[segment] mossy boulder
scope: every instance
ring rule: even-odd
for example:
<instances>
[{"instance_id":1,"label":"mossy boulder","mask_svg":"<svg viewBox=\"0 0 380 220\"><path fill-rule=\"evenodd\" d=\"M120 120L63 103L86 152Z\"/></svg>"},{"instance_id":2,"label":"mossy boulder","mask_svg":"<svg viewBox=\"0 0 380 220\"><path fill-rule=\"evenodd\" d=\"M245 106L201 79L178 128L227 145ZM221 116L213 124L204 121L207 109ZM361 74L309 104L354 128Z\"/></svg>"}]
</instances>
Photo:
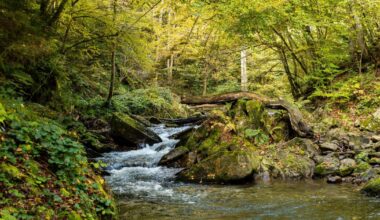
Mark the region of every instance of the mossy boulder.
<instances>
[{"instance_id":1,"label":"mossy boulder","mask_svg":"<svg viewBox=\"0 0 380 220\"><path fill-rule=\"evenodd\" d=\"M361 190L363 192L369 195L374 196L380 196L380 176L369 181Z\"/></svg>"},{"instance_id":2,"label":"mossy boulder","mask_svg":"<svg viewBox=\"0 0 380 220\"><path fill-rule=\"evenodd\" d=\"M320 176L324 176L338 174L339 172L340 162L336 157L332 156L328 156L321 159L323 160L316 166L315 170L315 174Z\"/></svg>"},{"instance_id":3,"label":"mossy boulder","mask_svg":"<svg viewBox=\"0 0 380 220\"><path fill-rule=\"evenodd\" d=\"M200 182L223 183L233 183L245 181L253 178L253 174L257 172L259 168L260 164L260 157L253 152L245 151L223 151L215 154L203 160L199 163L180 173L179 177L180 179L192 182Z\"/></svg>"},{"instance_id":4,"label":"mossy boulder","mask_svg":"<svg viewBox=\"0 0 380 220\"><path fill-rule=\"evenodd\" d=\"M287 112L284 110L267 109L263 103L257 100L238 100L236 104L232 105L230 109L227 113L234 123L238 132L243 132L248 129L258 130L269 137L275 142L285 141L290 139L292 137L290 123Z\"/></svg>"},{"instance_id":5,"label":"mossy boulder","mask_svg":"<svg viewBox=\"0 0 380 220\"><path fill-rule=\"evenodd\" d=\"M370 164L366 162L359 162L354 170L354 173L363 173L372 168Z\"/></svg>"},{"instance_id":6,"label":"mossy boulder","mask_svg":"<svg viewBox=\"0 0 380 220\"><path fill-rule=\"evenodd\" d=\"M350 175L355 169L357 165L355 161L355 160L348 158L341 160L339 170L339 175L344 177Z\"/></svg>"},{"instance_id":7,"label":"mossy boulder","mask_svg":"<svg viewBox=\"0 0 380 220\"><path fill-rule=\"evenodd\" d=\"M187 147L183 146L176 148L167 154L163 156L158 165L163 166L173 167L177 167L186 166L188 163L188 158L187 156L189 152L189 150Z\"/></svg>"},{"instance_id":8,"label":"mossy boulder","mask_svg":"<svg viewBox=\"0 0 380 220\"><path fill-rule=\"evenodd\" d=\"M138 145L139 144L146 143L150 144L157 143L162 141L160 137L142 123L126 114L120 113L115 113L111 120L111 128L112 134L118 141L123 142L129 144L134 144Z\"/></svg>"},{"instance_id":9,"label":"mossy boulder","mask_svg":"<svg viewBox=\"0 0 380 220\"><path fill-rule=\"evenodd\" d=\"M376 157L374 157L369 160L369 164L375 165L380 164L380 158Z\"/></svg>"},{"instance_id":10,"label":"mossy boulder","mask_svg":"<svg viewBox=\"0 0 380 220\"><path fill-rule=\"evenodd\" d=\"M309 178L313 176L314 171L315 167L315 163L312 158L319 153L318 146L314 144L311 140L307 139L299 138L295 138L287 142L279 145L274 145L264 150L265 155L261 165L262 172L269 172L273 178L292 179L298 179Z\"/></svg>"},{"instance_id":11,"label":"mossy boulder","mask_svg":"<svg viewBox=\"0 0 380 220\"><path fill-rule=\"evenodd\" d=\"M183 167L184 169L179 175L180 180L194 182L208 182L219 183L242 182L250 179L253 175L263 172L268 173L273 177L302 179L312 177L315 166L315 163L312 158L319 153L319 148L309 139L298 138L290 139L294 136L286 110L268 109L262 102L255 100L246 101L242 99L226 105L226 112L218 110L213 111L208 119L198 128L193 130L184 137L173 151L163 157L160 164L175 167Z\"/></svg>"}]
</instances>

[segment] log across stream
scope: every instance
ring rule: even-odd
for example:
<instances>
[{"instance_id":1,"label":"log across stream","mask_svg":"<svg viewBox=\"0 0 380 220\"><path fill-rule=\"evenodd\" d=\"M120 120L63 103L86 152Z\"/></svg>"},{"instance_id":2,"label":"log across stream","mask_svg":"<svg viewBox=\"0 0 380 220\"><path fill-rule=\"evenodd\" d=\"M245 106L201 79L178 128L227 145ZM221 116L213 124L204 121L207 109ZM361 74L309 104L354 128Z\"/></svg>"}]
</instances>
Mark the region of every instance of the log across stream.
<instances>
[{"instance_id":1,"label":"log across stream","mask_svg":"<svg viewBox=\"0 0 380 220\"><path fill-rule=\"evenodd\" d=\"M152 128L161 138L163 142L152 145L145 145L137 150L125 152L113 152L104 154L100 159L109 164L108 171L111 175L106 177L106 181L118 199L121 219L380 219L380 199L366 197L358 192L352 184L335 185L329 185L323 182L310 180L286 182L258 182L246 185L211 185L187 184L175 181L175 175L181 169L162 167L157 165L162 156L171 150L177 141L169 137L188 128L188 126L176 128L168 128L163 125L158 125Z\"/></svg>"}]
</instances>

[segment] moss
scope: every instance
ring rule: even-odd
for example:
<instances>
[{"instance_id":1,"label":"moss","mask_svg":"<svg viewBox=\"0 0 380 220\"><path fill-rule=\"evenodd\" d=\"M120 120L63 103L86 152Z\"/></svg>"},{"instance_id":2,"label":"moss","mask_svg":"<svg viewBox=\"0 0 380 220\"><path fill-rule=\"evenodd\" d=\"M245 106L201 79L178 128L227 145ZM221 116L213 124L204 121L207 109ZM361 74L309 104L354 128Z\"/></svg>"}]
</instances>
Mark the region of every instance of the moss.
<instances>
[{"instance_id":1,"label":"moss","mask_svg":"<svg viewBox=\"0 0 380 220\"><path fill-rule=\"evenodd\" d=\"M129 116L129 115L118 112L113 115L111 122L111 127L114 136L118 138L119 141L127 143L139 144L144 143L151 143L149 144L160 142L161 138L156 134L145 126L144 124Z\"/></svg>"},{"instance_id":2,"label":"moss","mask_svg":"<svg viewBox=\"0 0 380 220\"><path fill-rule=\"evenodd\" d=\"M17 167L7 163L3 162L0 164L0 168L1 172L6 174L10 176L9 177L16 179L20 179L26 176L17 168Z\"/></svg>"},{"instance_id":3,"label":"moss","mask_svg":"<svg viewBox=\"0 0 380 220\"><path fill-rule=\"evenodd\" d=\"M347 176L349 175L354 171L355 167L342 167L342 165L339 169L339 175L345 177L343 176Z\"/></svg>"},{"instance_id":4,"label":"moss","mask_svg":"<svg viewBox=\"0 0 380 220\"><path fill-rule=\"evenodd\" d=\"M324 161L316 166L315 170L315 174L322 176L330 175L335 174L337 174L339 170L339 161L334 158L327 159L329 160Z\"/></svg>"},{"instance_id":5,"label":"moss","mask_svg":"<svg viewBox=\"0 0 380 220\"><path fill-rule=\"evenodd\" d=\"M362 152L361 152L355 156L356 163L357 162L368 162L369 158L368 156L368 152L364 151Z\"/></svg>"},{"instance_id":6,"label":"moss","mask_svg":"<svg viewBox=\"0 0 380 220\"><path fill-rule=\"evenodd\" d=\"M263 128L264 124L263 116L265 113L265 109L263 105L260 101L252 100L251 100L246 103L246 110L248 114L250 121L251 122L254 129L258 129Z\"/></svg>"},{"instance_id":7,"label":"moss","mask_svg":"<svg viewBox=\"0 0 380 220\"><path fill-rule=\"evenodd\" d=\"M372 158L369 160L369 164L380 164L380 158Z\"/></svg>"},{"instance_id":8,"label":"moss","mask_svg":"<svg viewBox=\"0 0 380 220\"><path fill-rule=\"evenodd\" d=\"M314 164L313 160L298 147L286 146L287 147L280 150L275 148L266 152L265 158L262 162L263 171L270 171L273 177L277 178L280 177L284 179L292 178L293 179L297 179L308 178L312 176L314 168Z\"/></svg>"},{"instance_id":9,"label":"moss","mask_svg":"<svg viewBox=\"0 0 380 220\"><path fill-rule=\"evenodd\" d=\"M360 126L365 129L369 131L371 131L376 132L380 130L380 121L373 118L374 117L370 117L366 119L360 123Z\"/></svg>"},{"instance_id":10,"label":"moss","mask_svg":"<svg viewBox=\"0 0 380 220\"><path fill-rule=\"evenodd\" d=\"M215 154L210 156L199 163L193 166L189 169L185 171L180 174L180 178L188 181L197 182L208 182L229 183L233 182L242 181L248 178L251 178L253 173L257 172L260 163L258 155L248 151L220 151Z\"/></svg>"},{"instance_id":11,"label":"moss","mask_svg":"<svg viewBox=\"0 0 380 220\"><path fill-rule=\"evenodd\" d=\"M354 173L361 173L365 172L370 169L372 168L371 165L365 162L359 162L356 167L354 171Z\"/></svg>"},{"instance_id":12,"label":"moss","mask_svg":"<svg viewBox=\"0 0 380 220\"><path fill-rule=\"evenodd\" d=\"M376 178L371 180L360 190L363 192L368 194L372 196L380 196L380 177L378 177Z\"/></svg>"}]
</instances>

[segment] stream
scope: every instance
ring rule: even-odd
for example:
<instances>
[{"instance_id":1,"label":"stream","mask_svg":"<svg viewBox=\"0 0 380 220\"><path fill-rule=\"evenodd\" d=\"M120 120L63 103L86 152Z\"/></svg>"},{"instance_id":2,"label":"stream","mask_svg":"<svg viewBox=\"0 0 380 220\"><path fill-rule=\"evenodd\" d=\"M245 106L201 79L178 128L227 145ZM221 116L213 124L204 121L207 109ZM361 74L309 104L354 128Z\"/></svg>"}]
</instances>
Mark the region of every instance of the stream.
<instances>
[{"instance_id":1,"label":"stream","mask_svg":"<svg viewBox=\"0 0 380 220\"><path fill-rule=\"evenodd\" d=\"M311 180L301 181L276 181L269 183L258 183L246 185L202 185L181 183L174 181L175 176L181 169L163 167L157 166L160 159L172 149L178 141L169 137L190 127L168 128L163 125L159 125L152 128L164 141L153 145L146 145L137 150L125 152L113 152L104 154L100 159L108 164L107 170L111 175L104 177L117 197L119 205L119 214L121 219L335 219L339 220L348 219L380 219L380 199L367 197L359 193L356 187L350 184L334 185L327 184L322 181Z\"/></svg>"}]
</instances>

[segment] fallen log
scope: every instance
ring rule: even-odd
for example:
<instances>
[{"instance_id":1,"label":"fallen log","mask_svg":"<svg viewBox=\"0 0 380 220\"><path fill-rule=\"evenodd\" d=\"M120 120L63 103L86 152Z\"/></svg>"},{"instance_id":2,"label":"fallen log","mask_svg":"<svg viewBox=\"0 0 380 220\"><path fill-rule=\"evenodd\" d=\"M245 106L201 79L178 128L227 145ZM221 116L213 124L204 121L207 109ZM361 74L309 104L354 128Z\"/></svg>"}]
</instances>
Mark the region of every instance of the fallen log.
<instances>
[{"instance_id":1,"label":"fallen log","mask_svg":"<svg viewBox=\"0 0 380 220\"><path fill-rule=\"evenodd\" d=\"M170 123L178 125L193 124L195 124L202 121L206 120L208 117L209 116L202 115L200 116L191 117L187 118L171 119L158 119L161 121L165 123Z\"/></svg>"},{"instance_id":2,"label":"fallen log","mask_svg":"<svg viewBox=\"0 0 380 220\"><path fill-rule=\"evenodd\" d=\"M228 93L219 95L209 96L205 96L181 97L181 102L182 104L193 105L216 104L220 104L228 102L235 101L239 99L244 99L255 100L264 101L262 102L268 101L268 99L262 96L253 93L245 92L238 92L236 93Z\"/></svg>"},{"instance_id":3,"label":"fallen log","mask_svg":"<svg viewBox=\"0 0 380 220\"><path fill-rule=\"evenodd\" d=\"M151 123L158 124L162 124L160 123L167 124L172 124L180 126L182 125L189 124L196 124L205 120L209 117L205 115L200 115L202 116L197 116L186 118L170 119L162 118L158 118L152 117L148 119Z\"/></svg>"},{"instance_id":4,"label":"fallen log","mask_svg":"<svg viewBox=\"0 0 380 220\"><path fill-rule=\"evenodd\" d=\"M269 108L276 109L282 109L287 110L290 121L292 129L301 137L314 137L314 133L312 129L305 121L302 114L298 108L288 102L284 100L278 100L276 101L270 101L265 103L265 106Z\"/></svg>"},{"instance_id":5,"label":"fallen log","mask_svg":"<svg viewBox=\"0 0 380 220\"><path fill-rule=\"evenodd\" d=\"M239 99L256 100L261 101L267 108L278 109L285 109L288 113L292 129L301 137L314 137L314 134L311 128L305 121L302 114L298 108L288 102L284 100L279 100L275 101L263 96L254 93L244 92L238 92L234 93L230 93L218 95L210 96L186 97L181 97L181 103L191 105L209 105L222 104L239 100Z\"/></svg>"}]
</instances>

